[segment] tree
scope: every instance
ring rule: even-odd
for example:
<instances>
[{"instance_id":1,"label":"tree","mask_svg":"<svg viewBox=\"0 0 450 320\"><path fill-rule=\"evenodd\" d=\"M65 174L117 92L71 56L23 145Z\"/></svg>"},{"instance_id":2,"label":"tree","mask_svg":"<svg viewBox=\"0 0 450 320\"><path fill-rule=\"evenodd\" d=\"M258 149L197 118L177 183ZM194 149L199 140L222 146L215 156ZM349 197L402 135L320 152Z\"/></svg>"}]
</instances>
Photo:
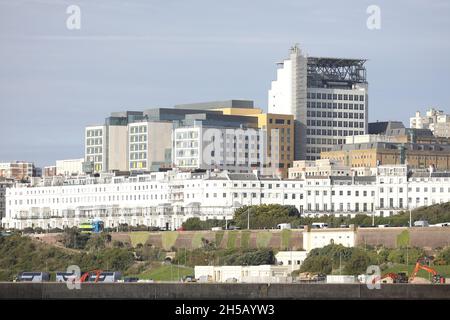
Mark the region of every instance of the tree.
<instances>
[{"instance_id":1,"label":"tree","mask_svg":"<svg viewBox=\"0 0 450 320\"><path fill-rule=\"evenodd\" d=\"M332 261L330 257L324 256L320 256L316 255L310 256L308 254L308 256L305 260L301 266L300 271L303 272L321 273L326 274L330 274L332 271Z\"/></svg>"},{"instance_id":2,"label":"tree","mask_svg":"<svg viewBox=\"0 0 450 320\"><path fill-rule=\"evenodd\" d=\"M345 264L344 269L345 274L356 275L362 274L366 272L368 266L372 264L373 264L373 262L370 257L368 253L360 249L356 249L353 253L351 257L347 263Z\"/></svg>"},{"instance_id":3,"label":"tree","mask_svg":"<svg viewBox=\"0 0 450 320\"><path fill-rule=\"evenodd\" d=\"M276 204L269 204L271 205L244 206L235 210L234 217L233 219L236 225L242 228L247 228L248 218L250 215L250 228L254 229L275 228L281 223L288 223L298 221L299 214L297 209L292 206L284 206Z\"/></svg>"},{"instance_id":4,"label":"tree","mask_svg":"<svg viewBox=\"0 0 450 320\"><path fill-rule=\"evenodd\" d=\"M203 221L198 218L188 218L182 225L183 229L186 230L209 230L213 227L225 227L225 223L226 224L224 220L215 219L211 219L204 221Z\"/></svg>"},{"instance_id":5,"label":"tree","mask_svg":"<svg viewBox=\"0 0 450 320\"><path fill-rule=\"evenodd\" d=\"M87 234L81 234L78 230L77 228L70 228L72 229L67 229L64 231L63 238L62 242L66 248L80 249L84 249L88 240L90 236Z\"/></svg>"},{"instance_id":6,"label":"tree","mask_svg":"<svg viewBox=\"0 0 450 320\"><path fill-rule=\"evenodd\" d=\"M183 229L188 230L202 230L202 226L201 221L199 218L188 218L182 225Z\"/></svg>"},{"instance_id":7,"label":"tree","mask_svg":"<svg viewBox=\"0 0 450 320\"><path fill-rule=\"evenodd\" d=\"M107 235L105 234L94 234L96 235L92 235L86 243L85 248L87 250L93 252L98 251L105 248L106 246L107 239Z\"/></svg>"}]
</instances>

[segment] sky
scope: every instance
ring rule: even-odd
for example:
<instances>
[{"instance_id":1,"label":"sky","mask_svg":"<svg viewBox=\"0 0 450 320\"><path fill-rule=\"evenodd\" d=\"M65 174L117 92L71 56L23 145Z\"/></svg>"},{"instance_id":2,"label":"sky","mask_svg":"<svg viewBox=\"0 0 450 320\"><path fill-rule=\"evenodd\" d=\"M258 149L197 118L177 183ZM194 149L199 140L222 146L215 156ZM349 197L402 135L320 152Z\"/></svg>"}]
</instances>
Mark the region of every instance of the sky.
<instances>
[{"instance_id":1,"label":"sky","mask_svg":"<svg viewBox=\"0 0 450 320\"><path fill-rule=\"evenodd\" d=\"M68 0L0 0L0 161L18 160L33 161L39 166L52 165L59 159L80 158L84 156L84 126L92 124L101 124L112 111L142 110L154 107L171 107L176 104L229 99L252 99L257 107L267 110L267 92L276 76L276 63L286 58L290 47L296 42L309 56L360 58L369 59L366 63L369 86L369 121L400 120L409 126L409 117L432 106L450 114L450 2L443 0L382 1L378 0L309 1L291 0L266 1L262 0ZM80 7L80 29L68 29L66 23L70 16L66 11L71 4ZM369 29L367 7L376 4L380 10L380 29Z\"/></svg>"}]
</instances>

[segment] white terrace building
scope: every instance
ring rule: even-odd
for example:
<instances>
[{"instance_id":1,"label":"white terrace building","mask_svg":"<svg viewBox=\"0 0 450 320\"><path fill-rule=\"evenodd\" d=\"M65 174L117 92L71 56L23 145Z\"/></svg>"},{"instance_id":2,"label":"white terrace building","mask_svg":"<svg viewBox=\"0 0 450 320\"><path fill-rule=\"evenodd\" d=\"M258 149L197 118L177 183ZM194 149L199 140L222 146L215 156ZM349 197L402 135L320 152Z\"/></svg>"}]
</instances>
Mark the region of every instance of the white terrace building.
<instances>
[{"instance_id":1,"label":"white terrace building","mask_svg":"<svg viewBox=\"0 0 450 320\"><path fill-rule=\"evenodd\" d=\"M75 226L91 218L101 218L107 227L114 227L121 224L155 226L173 229L179 227L187 218L196 217L203 219L232 219L235 208L247 205L270 204L293 205L304 215L320 216L326 214L345 216L364 214L389 216L401 210L450 201L450 173L417 171L411 174L403 164L396 166L379 166L375 176L313 176L298 180L261 177L254 173L237 173L219 172L189 173L176 171L162 172L127 177L104 174L97 178L82 176L75 178L55 177L43 180L38 184L32 187L20 183L6 190L6 216L2 221L3 227L22 229L27 227L58 228Z\"/></svg>"}]
</instances>

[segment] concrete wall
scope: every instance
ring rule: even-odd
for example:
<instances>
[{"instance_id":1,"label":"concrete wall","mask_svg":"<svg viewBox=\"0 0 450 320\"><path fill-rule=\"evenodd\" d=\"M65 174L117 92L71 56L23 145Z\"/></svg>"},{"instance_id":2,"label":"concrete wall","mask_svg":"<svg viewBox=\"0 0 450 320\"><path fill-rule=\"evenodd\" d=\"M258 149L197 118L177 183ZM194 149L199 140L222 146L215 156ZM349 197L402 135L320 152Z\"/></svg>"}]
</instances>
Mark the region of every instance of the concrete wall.
<instances>
[{"instance_id":1,"label":"concrete wall","mask_svg":"<svg viewBox=\"0 0 450 320\"><path fill-rule=\"evenodd\" d=\"M407 228L405 227L400 227L398 228L358 228L357 233L356 244L360 246L369 245L382 245L391 248L396 248L401 244L402 240L401 238L409 238L409 246L422 248L432 250L430 249L442 248L450 245L450 228L446 227Z\"/></svg>"},{"instance_id":2,"label":"concrete wall","mask_svg":"<svg viewBox=\"0 0 450 320\"><path fill-rule=\"evenodd\" d=\"M68 290L65 284L55 283L0 283L0 299L142 299L152 300L167 299L181 299L185 300L200 299L231 299L236 300L259 299L288 299L292 300L311 299L437 299L450 299L450 284L443 285L413 284L383 284L380 290L369 290L365 285L355 284L217 284L208 284L190 283L186 284L164 283L144 284L140 283L118 284L82 284L81 290Z\"/></svg>"},{"instance_id":3,"label":"concrete wall","mask_svg":"<svg viewBox=\"0 0 450 320\"><path fill-rule=\"evenodd\" d=\"M356 246L373 245L371 246L380 245L391 248L396 248L407 239L409 246L414 246L423 248L427 250L446 247L450 245L450 227L406 228L402 227L396 228L357 228L354 240ZM287 243L283 243L282 231L278 230L250 230L250 236L247 238L248 242L244 241L246 230L239 231L221 231L223 235L218 245L222 248L238 248L242 247L255 248L265 247L280 250L306 250L303 241L305 230L290 230ZM211 231L183 231L177 233L169 247L184 248L192 249L201 246L201 237L210 241L216 241L216 234L219 232ZM143 240L157 247L163 247L165 242L163 238L168 234L164 232L151 232ZM112 233L113 240L131 242L130 237L130 233ZM330 229L324 230L317 230L313 233L322 234L331 233L338 236L337 230L341 230L345 236L349 233L349 229ZM323 241L322 245L328 244ZM228 241L231 236L232 241Z\"/></svg>"}]
</instances>

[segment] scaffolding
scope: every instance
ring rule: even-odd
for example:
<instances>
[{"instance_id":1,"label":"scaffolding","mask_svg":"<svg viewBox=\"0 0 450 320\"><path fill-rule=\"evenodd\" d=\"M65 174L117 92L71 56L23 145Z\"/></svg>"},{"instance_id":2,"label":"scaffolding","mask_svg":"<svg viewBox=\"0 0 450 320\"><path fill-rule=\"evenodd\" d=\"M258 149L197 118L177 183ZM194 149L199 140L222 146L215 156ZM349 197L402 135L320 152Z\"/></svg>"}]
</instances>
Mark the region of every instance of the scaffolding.
<instances>
[{"instance_id":1,"label":"scaffolding","mask_svg":"<svg viewBox=\"0 0 450 320\"><path fill-rule=\"evenodd\" d=\"M307 57L307 63L308 87L325 88L347 87L351 88L356 84L360 83L365 84L367 83L366 73L366 69L364 65L367 60L363 59L328 58L316 57Z\"/></svg>"}]
</instances>

